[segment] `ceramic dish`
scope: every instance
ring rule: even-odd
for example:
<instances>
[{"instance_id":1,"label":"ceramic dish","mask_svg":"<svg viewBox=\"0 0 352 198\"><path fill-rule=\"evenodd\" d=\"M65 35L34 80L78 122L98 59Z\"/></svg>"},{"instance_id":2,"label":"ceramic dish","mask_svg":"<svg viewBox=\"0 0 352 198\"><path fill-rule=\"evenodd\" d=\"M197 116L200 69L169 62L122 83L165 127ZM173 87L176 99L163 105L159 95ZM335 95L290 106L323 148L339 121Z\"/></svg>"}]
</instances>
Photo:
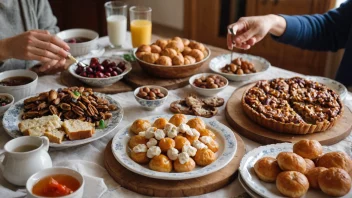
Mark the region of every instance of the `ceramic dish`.
<instances>
[{"instance_id":1,"label":"ceramic dish","mask_svg":"<svg viewBox=\"0 0 352 198\"><path fill-rule=\"evenodd\" d=\"M195 178L207 175L221 169L225 166L231 161L235 154L237 149L237 142L235 137L231 129L220 123L214 119L210 119L202 118L202 119L206 124L207 128L211 129L215 133L217 141L219 145L219 150L216 154L217 159L212 163L208 166L202 167L197 166L193 171L180 173L173 172L169 173L153 171L154 170L149 169L147 165L141 165L135 162L130 158L129 153L128 142L131 136L135 135L129 130L132 123L128 125L124 128L117 132L112 142L112 151L115 157L120 164L131 171L144 176L154 178L168 180L179 180ZM168 119L174 115L170 114L171 115L153 116L142 118L148 120L152 123L157 119L162 117ZM195 116L189 116L188 114L187 119L195 118Z\"/></svg>"},{"instance_id":2,"label":"ceramic dish","mask_svg":"<svg viewBox=\"0 0 352 198\"><path fill-rule=\"evenodd\" d=\"M4 96L10 99L11 102L7 104L5 106L1 106L0 104L0 117L3 116L3 115L10 107L14 102L14 97L12 95L5 93L0 93L0 96Z\"/></svg>"},{"instance_id":3,"label":"ceramic dish","mask_svg":"<svg viewBox=\"0 0 352 198\"><path fill-rule=\"evenodd\" d=\"M205 96L213 96L215 95L226 88L228 85L228 80L224 77L220 75L211 73L202 73L192 76L189 80L189 84L190 84L192 89L194 90L199 94ZM223 87L211 89L205 88L201 88L194 85L194 81L199 78L203 76L205 76L206 77L210 75L216 75L220 77L226 84Z\"/></svg>"},{"instance_id":4,"label":"ceramic dish","mask_svg":"<svg viewBox=\"0 0 352 198\"><path fill-rule=\"evenodd\" d=\"M137 49L138 48L134 49L133 53L136 58L137 61L142 69L151 75L162 78L173 78L171 79L188 77L194 75L198 71L205 61L209 58L211 53L209 48L205 47L208 52L208 56L207 56L202 60L193 64L188 65L172 66L167 66L148 63L136 57L135 53L136 53Z\"/></svg>"},{"instance_id":5,"label":"ceramic dish","mask_svg":"<svg viewBox=\"0 0 352 198\"><path fill-rule=\"evenodd\" d=\"M149 110L152 110L158 107L163 105L163 104L166 100L168 96L168 91L166 88L159 86L150 85L146 85L146 86L139 87L135 89L134 94L134 96L137 102L143 107ZM165 95L166 96L160 99L153 100L149 100L142 98L138 97L137 95L139 91L142 87L156 88L161 90L159 91Z\"/></svg>"},{"instance_id":6,"label":"ceramic dish","mask_svg":"<svg viewBox=\"0 0 352 198\"><path fill-rule=\"evenodd\" d=\"M247 153L242 159L240 165L240 171L241 177L248 187L262 197L271 198L280 198L284 197L278 190L275 183L267 183L260 180L256 175L253 168L256 161L263 157L267 156L276 157L281 152L287 151L292 152L293 148L293 143L281 143L279 144L273 144L259 147L252 150ZM308 190L308 191L303 198L317 198L315 197L323 198L327 198L331 196L325 194L321 191L312 190ZM323 153L337 151L330 148L332 147L323 146ZM352 197L352 189L350 192L342 198L347 198Z\"/></svg>"},{"instance_id":7,"label":"ceramic dish","mask_svg":"<svg viewBox=\"0 0 352 198\"><path fill-rule=\"evenodd\" d=\"M248 80L254 76L256 76L263 73L270 68L271 64L265 59L261 57L247 54L233 53L233 59L240 57L254 64L254 66L257 71L256 73L245 74L239 75L235 74L223 73L221 70L225 65L230 63L231 61L231 54L224 54L216 57L211 60L209 64L210 69L214 72L224 76L225 77L230 80L235 81L243 81Z\"/></svg>"},{"instance_id":8,"label":"ceramic dish","mask_svg":"<svg viewBox=\"0 0 352 198\"><path fill-rule=\"evenodd\" d=\"M238 176L239 183L241 184L241 185L249 195L253 198L261 198L261 196L260 196L248 187L246 183L245 183L241 177L240 173Z\"/></svg>"},{"instance_id":9,"label":"ceramic dish","mask_svg":"<svg viewBox=\"0 0 352 198\"><path fill-rule=\"evenodd\" d=\"M125 62L126 69L120 74L116 76L113 76L105 78L94 78L84 77L79 75L75 73L76 67L77 69L77 64L72 64L69 68L69 72L76 78L85 83L94 87L102 87L109 86L115 83L123 78L123 76L130 72L132 69L131 63L123 60L123 59L116 57L100 57L98 58L100 63L107 59L108 59L115 62L121 62L121 61ZM84 59L79 59L78 61L85 63L87 65L89 65L91 58L86 58Z\"/></svg>"},{"instance_id":10,"label":"ceramic dish","mask_svg":"<svg viewBox=\"0 0 352 198\"><path fill-rule=\"evenodd\" d=\"M121 105L116 101L109 96L99 93L95 93L95 95L107 99L109 103L117 106L119 110L111 111L112 117L108 120L107 127L103 129L95 128L95 133L92 137L84 139L78 140L65 140L60 144L54 143L50 143L50 147L64 148L69 147L76 146L88 143L99 139L103 137L113 131L118 125L121 121L124 113ZM21 116L23 112L23 103L24 99L22 99L9 108L9 110L4 114L3 121L3 126L5 130L10 136L14 138L19 137L24 135L18 130L18 124L21 120Z\"/></svg>"},{"instance_id":11,"label":"ceramic dish","mask_svg":"<svg viewBox=\"0 0 352 198\"><path fill-rule=\"evenodd\" d=\"M347 97L348 93L347 88L342 84L341 83L329 78L318 76L310 76L306 77L309 81L310 80L317 82L318 82L325 85L331 89L335 91L339 94L342 101Z\"/></svg>"}]
</instances>

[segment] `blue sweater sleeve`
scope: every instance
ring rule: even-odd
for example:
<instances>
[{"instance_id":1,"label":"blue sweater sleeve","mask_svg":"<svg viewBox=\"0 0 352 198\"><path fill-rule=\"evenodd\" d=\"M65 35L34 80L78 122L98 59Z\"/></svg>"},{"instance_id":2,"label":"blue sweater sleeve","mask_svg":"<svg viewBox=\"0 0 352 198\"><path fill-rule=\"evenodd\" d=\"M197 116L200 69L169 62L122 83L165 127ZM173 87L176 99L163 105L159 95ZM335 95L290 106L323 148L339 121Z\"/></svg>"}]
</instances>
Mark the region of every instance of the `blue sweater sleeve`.
<instances>
[{"instance_id":1,"label":"blue sweater sleeve","mask_svg":"<svg viewBox=\"0 0 352 198\"><path fill-rule=\"evenodd\" d=\"M300 16L296 16L280 15L285 19L287 24L286 29L283 35L279 37L272 36L274 39L278 41L283 43L292 45L304 49L314 50L329 51L336 51L339 49L344 48L346 43L348 39L349 32L351 31L352 17L352 0L348 0L348 1L342 4L339 8L331 10L324 14L304 15Z\"/></svg>"}]
</instances>

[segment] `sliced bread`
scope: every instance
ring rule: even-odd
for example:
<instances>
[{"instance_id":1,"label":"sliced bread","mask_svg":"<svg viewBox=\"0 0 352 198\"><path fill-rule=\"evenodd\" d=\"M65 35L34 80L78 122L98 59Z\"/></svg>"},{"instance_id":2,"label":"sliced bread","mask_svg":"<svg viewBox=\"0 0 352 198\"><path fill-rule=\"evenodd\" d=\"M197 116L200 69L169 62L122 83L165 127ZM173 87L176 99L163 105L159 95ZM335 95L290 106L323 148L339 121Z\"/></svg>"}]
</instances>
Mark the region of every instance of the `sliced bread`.
<instances>
[{"instance_id":1,"label":"sliced bread","mask_svg":"<svg viewBox=\"0 0 352 198\"><path fill-rule=\"evenodd\" d=\"M44 134L47 138L48 136L49 141L53 143L56 143L61 144L62 140L63 141L65 134L65 132L63 130L59 129L53 129L55 130L51 130L44 132Z\"/></svg>"},{"instance_id":2,"label":"sliced bread","mask_svg":"<svg viewBox=\"0 0 352 198\"><path fill-rule=\"evenodd\" d=\"M71 140L85 139L86 138L92 137L93 133L94 135L95 129L92 123L91 123L79 120L74 120L70 119L72 120L66 120L64 121L62 126L66 134L69 138Z\"/></svg>"},{"instance_id":3,"label":"sliced bread","mask_svg":"<svg viewBox=\"0 0 352 198\"><path fill-rule=\"evenodd\" d=\"M50 129L60 128L62 123L60 119L57 115L51 115L49 116L45 116L38 118L24 120L19 123L18 126L21 132L25 134L27 133L28 135L28 131L26 130L37 127L42 127Z\"/></svg>"}]
</instances>

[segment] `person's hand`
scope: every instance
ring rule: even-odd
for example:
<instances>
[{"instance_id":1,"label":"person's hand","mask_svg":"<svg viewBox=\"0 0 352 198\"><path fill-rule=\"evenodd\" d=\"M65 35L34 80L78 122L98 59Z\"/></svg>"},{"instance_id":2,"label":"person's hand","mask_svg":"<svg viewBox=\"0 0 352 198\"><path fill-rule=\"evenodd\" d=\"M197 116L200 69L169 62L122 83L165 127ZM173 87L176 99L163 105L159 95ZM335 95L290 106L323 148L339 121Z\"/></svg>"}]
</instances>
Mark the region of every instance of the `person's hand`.
<instances>
[{"instance_id":1,"label":"person's hand","mask_svg":"<svg viewBox=\"0 0 352 198\"><path fill-rule=\"evenodd\" d=\"M283 17L276 15L267 15L263 16L242 17L235 23L228 26L227 45L231 51L234 47L246 50L250 48L265 37L269 32L276 36L281 36L285 30L286 26L286 22ZM235 35L230 34L230 29L232 29Z\"/></svg>"}]
</instances>

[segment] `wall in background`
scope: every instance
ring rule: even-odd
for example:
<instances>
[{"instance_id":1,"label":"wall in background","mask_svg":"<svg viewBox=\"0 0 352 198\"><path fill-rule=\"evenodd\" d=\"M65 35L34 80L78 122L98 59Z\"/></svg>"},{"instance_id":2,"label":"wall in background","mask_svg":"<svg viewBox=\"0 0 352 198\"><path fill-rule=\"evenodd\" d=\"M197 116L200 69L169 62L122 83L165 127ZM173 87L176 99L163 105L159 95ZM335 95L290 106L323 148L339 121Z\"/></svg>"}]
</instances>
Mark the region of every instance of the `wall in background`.
<instances>
[{"instance_id":1,"label":"wall in background","mask_svg":"<svg viewBox=\"0 0 352 198\"><path fill-rule=\"evenodd\" d=\"M152 21L161 25L162 25L180 30L183 30L183 26L184 4L184 0L127 0L125 1L129 6L138 5L142 5L151 7L153 11L152 12Z\"/></svg>"}]
</instances>

